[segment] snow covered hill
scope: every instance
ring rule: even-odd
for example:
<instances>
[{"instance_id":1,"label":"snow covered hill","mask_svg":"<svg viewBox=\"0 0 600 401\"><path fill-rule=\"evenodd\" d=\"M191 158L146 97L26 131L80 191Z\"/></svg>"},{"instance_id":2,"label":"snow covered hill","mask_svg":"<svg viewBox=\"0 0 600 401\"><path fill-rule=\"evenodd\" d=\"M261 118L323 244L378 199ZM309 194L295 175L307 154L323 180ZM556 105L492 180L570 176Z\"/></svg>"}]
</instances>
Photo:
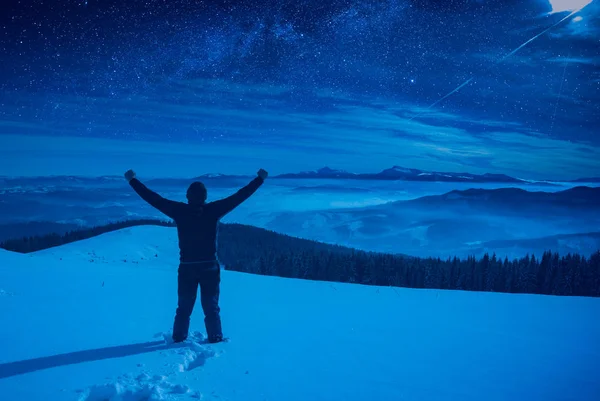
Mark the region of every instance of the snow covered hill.
<instances>
[{"instance_id":1,"label":"snow covered hill","mask_svg":"<svg viewBox=\"0 0 600 401\"><path fill-rule=\"evenodd\" d=\"M176 232L168 228L146 226L127 229L29 255L0 252L0 399L4 401L71 400L83 401L194 400L262 401L267 400L478 400L596 400L600 390L600 299L388 288L265 277L222 271L222 313L224 329L231 342L214 345L203 344L202 310L198 304L192 317L192 329L198 332L195 338L179 346L163 341L169 334L176 303Z\"/></svg>"}]
</instances>

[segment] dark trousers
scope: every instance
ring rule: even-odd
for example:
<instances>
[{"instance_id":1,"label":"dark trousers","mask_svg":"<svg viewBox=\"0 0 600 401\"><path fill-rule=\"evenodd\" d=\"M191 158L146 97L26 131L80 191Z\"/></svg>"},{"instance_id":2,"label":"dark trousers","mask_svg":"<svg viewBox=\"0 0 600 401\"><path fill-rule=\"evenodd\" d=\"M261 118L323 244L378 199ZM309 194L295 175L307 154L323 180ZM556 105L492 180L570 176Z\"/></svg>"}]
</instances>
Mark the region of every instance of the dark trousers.
<instances>
[{"instance_id":1,"label":"dark trousers","mask_svg":"<svg viewBox=\"0 0 600 401\"><path fill-rule=\"evenodd\" d=\"M205 318L205 325L209 341L219 341L222 337L219 302L220 284L220 269L218 263L213 264L198 264L180 265L178 272L178 304L174 321L173 332L173 339L176 341L182 341L186 339L189 331L190 319L197 297L198 286L200 287L201 303Z\"/></svg>"}]
</instances>

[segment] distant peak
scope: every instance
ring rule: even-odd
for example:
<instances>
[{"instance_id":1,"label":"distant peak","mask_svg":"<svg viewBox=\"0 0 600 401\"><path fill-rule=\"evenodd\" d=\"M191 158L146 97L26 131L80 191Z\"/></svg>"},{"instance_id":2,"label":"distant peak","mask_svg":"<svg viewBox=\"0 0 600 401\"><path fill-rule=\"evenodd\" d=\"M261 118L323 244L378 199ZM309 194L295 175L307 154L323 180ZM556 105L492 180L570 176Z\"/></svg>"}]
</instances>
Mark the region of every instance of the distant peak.
<instances>
[{"instance_id":1,"label":"distant peak","mask_svg":"<svg viewBox=\"0 0 600 401\"><path fill-rule=\"evenodd\" d=\"M333 169L327 166L324 167L316 171L319 173L345 173L345 171L337 169Z\"/></svg>"},{"instance_id":2,"label":"distant peak","mask_svg":"<svg viewBox=\"0 0 600 401\"><path fill-rule=\"evenodd\" d=\"M388 169L382 171L385 173L397 173L414 174L418 174L422 172L421 170L413 169L408 168L396 165L394 165L394 166Z\"/></svg>"},{"instance_id":3,"label":"distant peak","mask_svg":"<svg viewBox=\"0 0 600 401\"><path fill-rule=\"evenodd\" d=\"M409 168L404 167L402 166L398 166L396 165L392 167L393 170L403 172L413 172L420 171L420 170Z\"/></svg>"}]
</instances>

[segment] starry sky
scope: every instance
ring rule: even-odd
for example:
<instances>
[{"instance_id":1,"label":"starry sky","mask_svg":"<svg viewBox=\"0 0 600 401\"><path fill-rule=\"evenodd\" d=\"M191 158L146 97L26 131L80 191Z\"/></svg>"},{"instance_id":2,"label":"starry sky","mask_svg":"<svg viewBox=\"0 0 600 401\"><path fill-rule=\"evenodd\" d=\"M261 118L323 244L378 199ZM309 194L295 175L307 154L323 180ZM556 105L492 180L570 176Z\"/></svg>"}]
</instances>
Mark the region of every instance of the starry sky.
<instances>
[{"instance_id":1,"label":"starry sky","mask_svg":"<svg viewBox=\"0 0 600 401\"><path fill-rule=\"evenodd\" d=\"M0 7L0 175L119 175L131 167L144 176L192 176L207 173L252 174L261 166L274 174L318 169L324 166L358 172L375 172L395 165L426 170L480 173L503 173L530 179L570 179L599 175L600 143L600 0L595 0L573 16L565 4L586 5L590 0L371 0L259 0L255 1L129 0L7 0ZM510 56L515 49L549 28L553 27Z\"/></svg>"}]
</instances>

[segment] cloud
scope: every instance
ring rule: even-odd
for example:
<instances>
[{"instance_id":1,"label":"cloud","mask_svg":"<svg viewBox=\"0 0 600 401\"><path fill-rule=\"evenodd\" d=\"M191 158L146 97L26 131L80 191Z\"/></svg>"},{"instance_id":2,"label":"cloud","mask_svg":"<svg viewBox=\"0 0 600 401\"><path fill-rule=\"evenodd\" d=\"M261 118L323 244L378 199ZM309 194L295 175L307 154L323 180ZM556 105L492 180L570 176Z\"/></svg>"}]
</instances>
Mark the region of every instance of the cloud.
<instances>
[{"instance_id":1,"label":"cloud","mask_svg":"<svg viewBox=\"0 0 600 401\"><path fill-rule=\"evenodd\" d=\"M586 58L582 57L554 57L546 59L546 61L558 63L576 64L593 65L600 65L600 57L590 57Z\"/></svg>"},{"instance_id":2,"label":"cloud","mask_svg":"<svg viewBox=\"0 0 600 401\"><path fill-rule=\"evenodd\" d=\"M562 38L567 37L573 39L597 40L600 33L600 19L598 16L600 9L600 2L596 1L588 2L589 4L575 16L562 26L559 27L550 33L551 36L557 38Z\"/></svg>"},{"instance_id":3,"label":"cloud","mask_svg":"<svg viewBox=\"0 0 600 401\"><path fill-rule=\"evenodd\" d=\"M302 108L295 111L280 103L289 101L290 91L266 87L254 88L256 93L264 92L265 96L246 96L247 91L241 87L228 92L225 86L216 83L212 93L222 92L218 99L202 94L198 103L191 102L189 97L183 97L178 101L89 99L55 98L73 113L88 112L74 121L64 118L63 136L40 136L46 123L4 121L0 138L0 170L18 174L77 174L81 172L92 175L118 174L133 166L153 176L187 176L201 172L242 173L262 165L277 173L320 168L325 165L352 171L375 171L399 164L426 170L513 173L532 178L554 176L558 170L568 179L591 174L600 155L597 148L557 139L551 139L516 122L472 117L436 109L428 111L423 118L410 120L424 108L383 99L374 101L338 94L304 94L305 98L317 104L325 99L336 106L323 108L319 113ZM104 122L102 130L108 132L113 127L130 127L131 135L106 139L105 134L85 130L89 118ZM243 107L236 107L235 98Z\"/></svg>"},{"instance_id":4,"label":"cloud","mask_svg":"<svg viewBox=\"0 0 600 401\"><path fill-rule=\"evenodd\" d=\"M599 151L590 147L577 147L576 149L577 151L589 154L597 155Z\"/></svg>"},{"instance_id":5,"label":"cloud","mask_svg":"<svg viewBox=\"0 0 600 401\"><path fill-rule=\"evenodd\" d=\"M554 13L570 12L581 9L585 7L594 0L548 0L551 6L552 10L551 12Z\"/></svg>"}]
</instances>

